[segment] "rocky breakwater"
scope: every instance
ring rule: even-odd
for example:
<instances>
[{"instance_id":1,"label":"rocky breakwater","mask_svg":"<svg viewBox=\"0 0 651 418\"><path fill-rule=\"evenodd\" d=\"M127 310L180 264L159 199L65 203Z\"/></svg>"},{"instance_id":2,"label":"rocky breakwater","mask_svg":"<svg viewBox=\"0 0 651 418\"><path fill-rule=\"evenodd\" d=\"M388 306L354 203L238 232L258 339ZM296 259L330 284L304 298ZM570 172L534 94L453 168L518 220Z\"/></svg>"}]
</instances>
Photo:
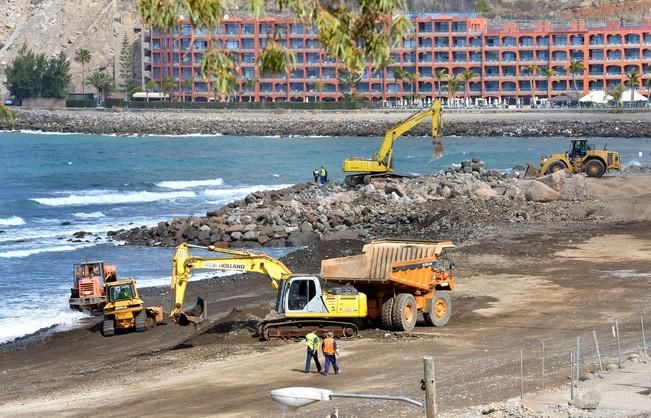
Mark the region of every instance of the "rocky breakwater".
<instances>
[{"instance_id":1,"label":"rocky breakwater","mask_svg":"<svg viewBox=\"0 0 651 418\"><path fill-rule=\"evenodd\" d=\"M153 246L174 246L182 242L223 247L249 248L263 246L269 247L304 246L319 240L346 239L368 239L388 237L466 240L478 236L485 226L527 222L551 222L596 220L594 213L587 213L579 209L574 201L585 199L582 176L567 177L565 171L536 180L519 180L516 173L502 173L487 169L481 161L474 159L435 175L374 182L368 185L348 188L342 184L332 182L323 187L305 182L282 190L256 192L202 217L181 218L159 223L155 228L142 227L110 232L110 238L134 244Z\"/></svg>"}]
</instances>

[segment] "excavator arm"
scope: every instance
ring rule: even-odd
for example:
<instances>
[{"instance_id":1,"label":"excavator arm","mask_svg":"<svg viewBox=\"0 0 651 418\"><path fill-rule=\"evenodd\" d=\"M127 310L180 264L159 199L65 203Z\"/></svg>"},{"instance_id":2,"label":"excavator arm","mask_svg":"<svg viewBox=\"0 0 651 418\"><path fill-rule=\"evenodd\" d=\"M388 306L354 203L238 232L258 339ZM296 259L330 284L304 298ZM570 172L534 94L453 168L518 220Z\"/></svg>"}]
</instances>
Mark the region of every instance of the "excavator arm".
<instances>
[{"instance_id":1,"label":"excavator arm","mask_svg":"<svg viewBox=\"0 0 651 418\"><path fill-rule=\"evenodd\" d=\"M176 249L173 259L172 279L170 288L173 298L169 318L180 324L195 323L200 322L205 316L205 308L202 301L197 303L202 307L193 309L191 313L185 313L182 309L185 297L186 288L193 269L204 269L235 272L252 272L264 274L270 279L271 285L277 292L281 286L281 282L291 275L291 271L281 262L265 254L252 253L214 247L213 246L205 247L190 245L182 242ZM189 255L190 247L203 249L225 255L222 257L209 258Z\"/></svg>"},{"instance_id":2,"label":"excavator arm","mask_svg":"<svg viewBox=\"0 0 651 418\"><path fill-rule=\"evenodd\" d=\"M432 107L413 114L406 119L395 125L388 130L380 147L371 159L365 159L357 157L353 157L344 161L343 166L343 171L347 173L363 173L362 176L366 174L375 174L390 173L394 171L392 166L393 146L396 140L402 135L408 132L426 119L431 118L432 124L432 136L435 149L435 158L440 158L443 152L442 143L439 138L442 134L442 127L441 104L437 99ZM352 178L360 175L348 175L347 183L355 184L357 182Z\"/></svg>"}]
</instances>

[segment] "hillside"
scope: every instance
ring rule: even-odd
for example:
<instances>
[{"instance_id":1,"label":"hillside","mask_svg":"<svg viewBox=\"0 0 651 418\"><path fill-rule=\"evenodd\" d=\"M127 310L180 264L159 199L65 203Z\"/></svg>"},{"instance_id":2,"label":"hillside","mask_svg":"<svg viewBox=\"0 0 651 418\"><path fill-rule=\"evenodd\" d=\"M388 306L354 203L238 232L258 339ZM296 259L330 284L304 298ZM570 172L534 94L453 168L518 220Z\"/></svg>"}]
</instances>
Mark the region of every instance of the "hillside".
<instances>
[{"instance_id":1,"label":"hillside","mask_svg":"<svg viewBox=\"0 0 651 418\"><path fill-rule=\"evenodd\" d=\"M112 72L119 51L122 39L125 34L133 41L134 35L133 28L137 19L136 0L2 0L3 6L0 11L0 83L4 81L4 68L23 43L39 52L57 54L62 51L71 58L79 47L88 49L93 57L87 69L105 68ZM566 19L576 17L597 20L607 17L638 20L651 9L651 0L485 0L490 10L489 16L510 19ZM475 0L408 0L409 8L411 12L473 12ZM80 91L81 66L72 60L71 65L73 76L73 90ZM4 88L0 86L0 98L5 94Z\"/></svg>"}]
</instances>

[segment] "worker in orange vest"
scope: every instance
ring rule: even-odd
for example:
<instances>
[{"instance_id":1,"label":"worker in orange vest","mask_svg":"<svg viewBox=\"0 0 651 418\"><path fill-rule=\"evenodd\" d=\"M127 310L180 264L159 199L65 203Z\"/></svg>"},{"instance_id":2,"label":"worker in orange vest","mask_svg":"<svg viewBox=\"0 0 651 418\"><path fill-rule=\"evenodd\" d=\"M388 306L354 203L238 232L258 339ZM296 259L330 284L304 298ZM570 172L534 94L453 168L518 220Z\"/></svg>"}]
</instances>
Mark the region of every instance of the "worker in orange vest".
<instances>
[{"instance_id":1,"label":"worker in orange vest","mask_svg":"<svg viewBox=\"0 0 651 418\"><path fill-rule=\"evenodd\" d=\"M323 340L322 349L325 358L325 362L324 371L321 373L326 376L327 376L330 364L333 364L334 374L339 374L339 368L336 361L336 356L338 355L337 344L335 340L333 332L328 332L327 337Z\"/></svg>"}]
</instances>

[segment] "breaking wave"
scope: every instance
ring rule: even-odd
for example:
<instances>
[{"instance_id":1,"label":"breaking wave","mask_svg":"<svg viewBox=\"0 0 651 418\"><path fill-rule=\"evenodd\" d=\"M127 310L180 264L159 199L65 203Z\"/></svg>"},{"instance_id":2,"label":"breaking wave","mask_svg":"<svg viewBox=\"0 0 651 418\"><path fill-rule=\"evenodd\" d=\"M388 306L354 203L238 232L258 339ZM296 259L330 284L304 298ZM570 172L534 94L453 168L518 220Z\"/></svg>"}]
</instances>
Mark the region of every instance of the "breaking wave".
<instances>
[{"instance_id":1,"label":"breaking wave","mask_svg":"<svg viewBox=\"0 0 651 418\"><path fill-rule=\"evenodd\" d=\"M90 205L107 204L111 205L116 204L135 203L152 202L162 200L170 200L180 198L192 198L197 195L193 192L188 191L168 192L152 192L142 191L140 192L133 192L121 193L115 192L93 195L77 195L73 194L64 197L34 198L30 200L46 206L83 206Z\"/></svg>"},{"instance_id":2,"label":"breaking wave","mask_svg":"<svg viewBox=\"0 0 651 418\"><path fill-rule=\"evenodd\" d=\"M223 179L217 178L218 179L206 180L170 181L165 181L154 183L157 187L180 190L178 189L187 189L191 188L202 187L219 186L223 184Z\"/></svg>"}]
</instances>

